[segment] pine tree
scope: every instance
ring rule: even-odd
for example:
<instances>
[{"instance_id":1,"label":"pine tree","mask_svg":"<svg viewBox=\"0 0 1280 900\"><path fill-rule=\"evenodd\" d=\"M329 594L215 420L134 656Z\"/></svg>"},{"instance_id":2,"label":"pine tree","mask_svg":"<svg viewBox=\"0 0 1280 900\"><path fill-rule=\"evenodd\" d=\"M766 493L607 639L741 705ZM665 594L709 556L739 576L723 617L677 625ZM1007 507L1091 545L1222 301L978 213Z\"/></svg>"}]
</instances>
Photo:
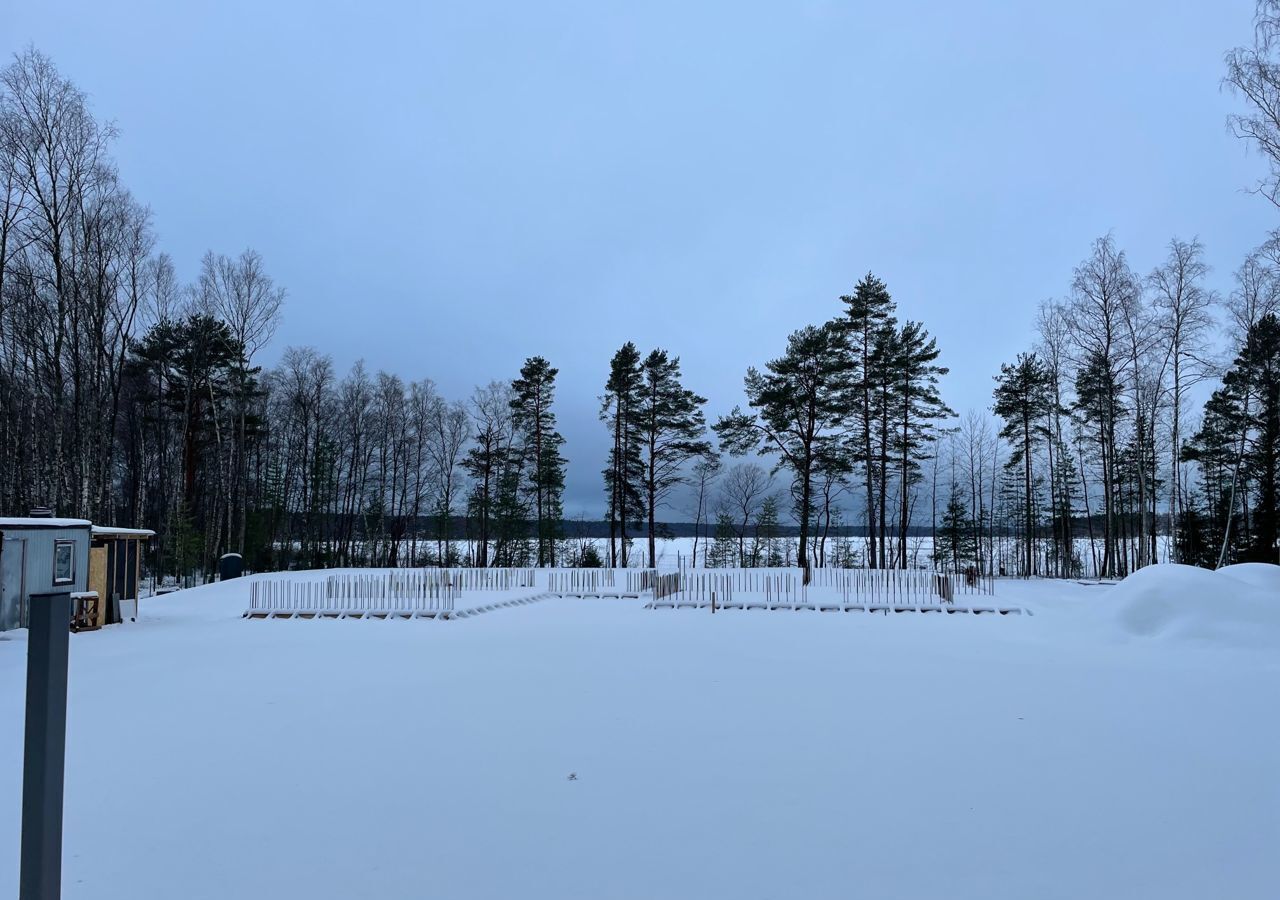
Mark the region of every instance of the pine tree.
<instances>
[{"instance_id":1,"label":"pine tree","mask_svg":"<svg viewBox=\"0 0 1280 900\"><path fill-rule=\"evenodd\" d=\"M252 375L258 370L246 368L244 351L226 324L206 314L193 313L181 320L161 320L131 347L126 367L139 388L140 401L173 415L181 431L181 495L174 498L175 514L185 517L184 527L209 538L220 533L228 508L217 506L228 498L209 488L220 481L227 458L218 411L229 408L235 396L261 396ZM247 436L254 440L263 427L256 417L247 418ZM215 553L212 541L206 540L206 554L200 565L211 569ZM184 546L182 551L189 560L190 546ZM307 471L307 486L313 484Z\"/></svg>"},{"instance_id":2,"label":"pine tree","mask_svg":"<svg viewBox=\"0 0 1280 900\"><path fill-rule=\"evenodd\" d=\"M493 563L495 567L521 567L529 565L535 558L529 539L528 526L531 512L523 482L523 450L514 446L502 457L498 470L493 506L492 536L494 544Z\"/></svg>"},{"instance_id":3,"label":"pine tree","mask_svg":"<svg viewBox=\"0 0 1280 900\"><path fill-rule=\"evenodd\" d=\"M641 458L642 374L640 353L632 342L628 342L616 352L611 361L610 372L599 416L610 428L612 439L607 468L603 472L608 501L608 516L610 531L610 565L627 567L630 542L627 528L632 525L638 528L643 509L642 488L645 477L645 467Z\"/></svg>"},{"instance_id":4,"label":"pine tree","mask_svg":"<svg viewBox=\"0 0 1280 900\"><path fill-rule=\"evenodd\" d=\"M716 524L712 543L706 554L707 566L711 568L732 568L738 557L738 537L734 521L727 511L722 510L716 513Z\"/></svg>"},{"instance_id":5,"label":"pine tree","mask_svg":"<svg viewBox=\"0 0 1280 900\"><path fill-rule=\"evenodd\" d=\"M1253 506L1247 517L1250 524L1244 558L1249 561L1276 563L1280 528L1280 318L1268 313L1251 326L1232 367L1224 377L1224 386L1245 398L1242 410L1241 454L1237 464L1242 470L1242 479L1252 487ZM1236 494L1243 493L1237 484Z\"/></svg>"},{"instance_id":6,"label":"pine tree","mask_svg":"<svg viewBox=\"0 0 1280 900\"><path fill-rule=\"evenodd\" d=\"M936 438L935 422L956 415L941 399L938 389L939 378L949 370L936 364L939 354L935 339L931 338L921 323L908 321L898 332L892 385L897 418L895 438L899 462L900 506L899 563L903 568L907 567L907 541L910 522L910 487L920 479L920 463L928 458Z\"/></svg>"},{"instance_id":7,"label":"pine tree","mask_svg":"<svg viewBox=\"0 0 1280 900\"><path fill-rule=\"evenodd\" d=\"M1124 411L1121 395L1123 386L1105 355L1094 353L1087 358L1076 376L1076 401L1072 409L1079 417L1083 432L1092 429L1093 442L1097 449L1104 498L1103 521L1103 558L1098 575L1115 576L1119 570L1117 527L1115 515L1115 472L1117 448L1116 427Z\"/></svg>"},{"instance_id":8,"label":"pine tree","mask_svg":"<svg viewBox=\"0 0 1280 900\"><path fill-rule=\"evenodd\" d=\"M1237 560L1239 528L1229 526L1235 516L1232 489L1245 421L1243 399L1238 390L1240 384L1234 379L1215 391L1205 405L1201 425L1182 449L1182 461L1197 463L1199 471L1199 500L1193 497L1188 500L1188 515L1194 506L1199 520L1185 526L1192 531L1184 535L1180 528L1178 540L1190 555L1180 557L1183 561L1214 568L1221 556L1226 563ZM1206 554L1200 551L1201 543L1208 543L1212 549Z\"/></svg>"},{"instance_id":9,"label":"pine tree","mask_svg":"<svg viewBox=\"0 0 1280 900\"><path fill-rule=\"evenodd\" d=\"M566 461L559 453L565 439L555 430L556 418L552 410L555 378L558 372L543 357L532 357L526 360L519 377L512 382L513 396L511 403L514 425L523 437L527 488L533 499L538 566L555 567L557 543L561 535L563 487Z\"/></svg>"},{"instance_id":10,"label":"pine tree","mask_svg":"<svg viewBox=\"0 0 1280 900\"><path fill-rule=\"evenodd\" d=\"M771 495L764 500L756 517L755 526L755 538L752 554L753 566L778 567L783 566L783 556L779 539L778 499Z\"/></svg>"},{"instance_id":11,"label":"pine tree","mask_svg":"<svg viewBox=\"0 0 1280 900\"><path fill-rule=\"evenodd\" d=\"M939 530L933 556L937 568L959 571L967 565L974 564L977 550L973 521L965 504L960 484L952 485Z\"/></svg>"},{"instance_id":12,"label":"pine tree","mask_svg":"<svg viewBox=\"0 0 1280 900\"><path fill-rule=\"evenodd\" d=\"M712 454L711 443L705 439L706 425L702 408L708 400L681 386L679 357L669 358L665 350L653 350L643 362L638 422L639 437L643 447L645 506L648 517L648 547L650 568L656 566L656 511L666 500L671 491L686 480L684 467L690 460Z\"/></svg>"},{"instance_id":13,"label":"pine tree","mask_svg":"<svg viewBox=\"0 0 1280 900\"><path fill-rule=\"evenodd\" d=\"M586 568L602 568L604 563L599 550L594 542L584 545L575 563L577 567Z\"/></svg>"},{"instance_id":14,"label":"pine tree","mask_svg":"<svg viewBox=\"0 0 1280 900\"><path fill-rule=\"evenodd\" d=\"M877 502L877 487L883 495L883 482L878 476L884 467L879 464L886 454L875 454L876 435L883 432L877 428L877 399L883 396L886 357L896 326L895 305L883 281L869 273L856 285L854 294L840 297L846 308L844 323L851 368L848 395L845 401L846 413L852 426L856 460L863 466L868 535L868 566L877 567L877 514L884 501Z\"/></svg>"},{"instance_id":15,"label":"pine tree","mask_svg":"<svg viewBox=\"0 0 1280 900\"><path fill-rule=\"evenodd\" d=\"M1219 552L1219 545L1214 541L1209 529L1209 523L1199 503L1193 498L1187 498L1183 513L1177 520L1174 538L1177 546L1177 559L1183 563L1211 569L1215 567Z\"/></svg>"},{"instance_id":16,"label":"pine tree","mask_svg":"<svg viewBox=\"0 0 1280 900\"><path fill-rule=\"evenodd\" d=\"M1051 433L1049 444L1051 452L1050 463L1050 487L1052 503L1051 515L1053 519L1050 529L1053 537L1050 547L1050 557L1053 562L1053 572L1056 577L1077 577L1081 572L1082 564L1075 546L1073 527L1074 505L1080 494L1079 483L1074 465L1070 465L1071 449ZM1051 415L1055 402L1051 393ZM1058 466L1051 465L1054 459L1058 460Z\"/></svg>"},{"instance_id":17,"label":"pine tree","mask_svg":"<svg viewBox=\"0 0 1280 900\"><path fill-rule=\"evenodd\" d=\"M1018 354L1015 364L1001 364L1001 373L996 378L993 411L1005 421L999 436L1010 442L1013 449L1005 465L1007 471L1022 467L1024 520L1023 535L1025 549L1023 573L1028 576L1035 576L1034 531L1033 460L1036 446L1047 433L1043 420L1051 412L1053 401L1050 374L1036 354Z\"/></svg>"},{"instance_id":18,"label":"pine tree","mask_svg":"<svg viewBox=\"0 0 1280 900\"><path fill-rule=\"evenodd\" d=\"M765 374L751 367L745 380L748 401L756 414L747 414L737 407L713 426L724 447L735 456L756 450L762 455L778 454L779 465L792 471L799 526L798 562L806 584L811 577L808 547L813 517L814 475L824 454L835 452L844 411L841 401L848 393L849 356L842 324L830 323L819 327L809 326L790 335L785 355L768 363Z\"/></svg>"},{"instance_id":19,"label":"pine tree","mask_svg":"<svg viewBox=\"0 0 1280 900\"><path fill-rule=\"evenodd\" d=\"M867 365L867 376L875 386L871 395L870 418L873 435L872 460L876 470L875 482L876 486L878 564L880 568L887 568L897 563L890 555L889 538L890 465L894 457L895 411L895 373L899 366L900 349L898 328L890 327L884 329L878 337Z\"/></svg>"}]
</instances>

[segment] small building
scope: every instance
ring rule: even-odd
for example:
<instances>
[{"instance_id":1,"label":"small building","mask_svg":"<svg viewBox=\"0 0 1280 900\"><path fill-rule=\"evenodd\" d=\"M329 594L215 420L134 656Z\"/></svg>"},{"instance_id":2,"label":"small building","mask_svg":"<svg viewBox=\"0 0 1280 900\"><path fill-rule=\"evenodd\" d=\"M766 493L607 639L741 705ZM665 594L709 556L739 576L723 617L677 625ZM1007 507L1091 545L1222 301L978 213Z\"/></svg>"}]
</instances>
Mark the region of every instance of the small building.
<instances>
[{"instance_id":1,"label":"small building","mask_svg":"<svg viewBox=\"0 0 1280 900\"><path fill-rule=\"evenodd\" d=\"M97 593L100 599L98 624L110 624L136 618L141 578L141 559L145 544L155 533L149 530L96 526L92 526L92 538L89 556L88 590Z\"/></svg>"},{"instance_id":2,"label":"small building","mask_svg":"<svg viewBox=\"0 0 1280 900\"><path fill-rule=\"evenodd\" d=\"M0 518L0 631L27 626L30 595L65 590L75 595L96 594L96 598L76 596L74 627L94 628L136 618L141 576L141 559L146 542L155 534L150 530L94 526L87 520L30 517L22 518Z\"/></svg>"},{"instance_id":3,"label":"small building","mask_svg":"<svg viewBox=\"0 0 1280 900\"><path fill-rule=\"evenodd\" d=\"M35 518L0 518L0 631L27 626L29 599L32 594L66 591L77 593L87 591L90 565L91 522L79 519Z\"/></svg>"}]
</instances>

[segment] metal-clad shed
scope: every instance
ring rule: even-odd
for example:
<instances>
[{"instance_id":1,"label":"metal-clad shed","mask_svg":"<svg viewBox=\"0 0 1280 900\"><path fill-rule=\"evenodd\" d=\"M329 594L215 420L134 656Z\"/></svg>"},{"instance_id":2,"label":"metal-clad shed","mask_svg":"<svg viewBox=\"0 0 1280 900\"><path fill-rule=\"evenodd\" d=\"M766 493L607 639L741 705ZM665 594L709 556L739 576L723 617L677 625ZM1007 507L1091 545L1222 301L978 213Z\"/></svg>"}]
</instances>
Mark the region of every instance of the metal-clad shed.
<instances>
[{"instance_id":1,"label":"metal-clad shed","mask_svg":"<svg viewBox=\"0 0 1280 900\"><path fill-rule=\"evenodd\" d=\"M0 518L0 631L26 626L30 594L58 591L85 592L89 571L89 553L91 538L91 524L88 520L44 518Z\"/></svg>"}]
</instances>

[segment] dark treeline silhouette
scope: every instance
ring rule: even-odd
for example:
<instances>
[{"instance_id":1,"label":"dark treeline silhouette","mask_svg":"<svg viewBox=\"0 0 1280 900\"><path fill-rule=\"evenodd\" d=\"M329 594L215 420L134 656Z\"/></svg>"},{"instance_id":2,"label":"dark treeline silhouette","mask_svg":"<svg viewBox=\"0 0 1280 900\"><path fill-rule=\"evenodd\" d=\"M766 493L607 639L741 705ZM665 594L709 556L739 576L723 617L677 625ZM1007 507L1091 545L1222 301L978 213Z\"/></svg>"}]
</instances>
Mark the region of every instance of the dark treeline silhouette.
<instances>
[{"instance_id":1,"label":"dark treeline silhouette","mask_svg":"<svg viewBox=\"0 0 1280 900\"><path fill-rule=\"evenodd\" d=\"M266 373L253 361L274 333L285 297L253 250L231 257L208 253L195 284L179 284L172 261L156 248L149 211L122 186L109 152L114 130L92 116L83 93L36 50L27 50L0 72L0 511L10 514L46 504L62 514L158 531L150 563L161 573L209 572L222 553L241 552L252 568L349 564L397 565L457 561L452 540L477 527L485 538L479 565L556 564L561 535L564 461L552 407L556 370L540 357L530 357L515 379L478 390L469 404L447 402L428 379L412 383L358 364L340 380L327 357L310 348L287 348L279 366ZM465 528L457 529L455 513L465 512Z\"/></svg>"},{"instance_id":2,"label":"dark treeline silhouette","mask_svg":"<svg viewBox=\"0 0 1280 900\"><path fill-rule=\"evenodd\" d=\"M210 572L223 552L243 553L251 569L353 565L654 565L664 536L693 537L686 561L696 565L927 567L1022 575L1119 576L1156 561L1210 566L1242 560L1277 560L1280 415L1280 233L1246 257L1224 297L1212 290L1200 241L1175 239L1147 275L1135 271L1111 234L1098 239L1065 285L1067 296L1039 305L1035 344L996 366L990 406L956 415L942 399L942 352L922 322L902 317L887 284L870 273L832 304L829 321L802 327L779 342L780 354L745 373L745 402L707 426L707 399L685 385L679 357L626 342L601 369L600 418L610 437L599 518L565 519L565 456L554 407L557 369L536 354L462 401L444 398L429 379L412 381L356 363L344 376L319 349L288 347L269 371L259 362L280 321L286 297L256 252L205 254L193 283L180 284L172 260L156 246L150 211L123 186L110 155L114 129L94 118L82 93L36 50L27 50L0 72L0 512L13 515L44 504L63 514L158 531L150 563L163 574ZM1247 104L1231 125L1262 151L1271 169L1258 191L1280 204L1280 59L1280 0L1261 0L1255 45L1228 53L1226 82Z\"/></svg>"}]
</instances>

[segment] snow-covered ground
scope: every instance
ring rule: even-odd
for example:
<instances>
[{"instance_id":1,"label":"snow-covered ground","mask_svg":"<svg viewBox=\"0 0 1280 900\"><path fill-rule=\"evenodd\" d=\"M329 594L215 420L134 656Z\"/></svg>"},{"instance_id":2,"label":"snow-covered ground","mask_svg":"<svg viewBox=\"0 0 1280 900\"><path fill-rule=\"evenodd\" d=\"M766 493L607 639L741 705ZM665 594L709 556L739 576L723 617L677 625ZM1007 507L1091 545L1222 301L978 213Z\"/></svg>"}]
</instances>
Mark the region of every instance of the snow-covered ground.
<instances>
[{"instance_id":1,"label":"snow-covered ground","mask_svg":"<svg viewBox=\"0 0 1280 900\"><path fill-rule=\"evenodd\" d=\"M645 610L638 600L553 598L454 621L244 620L250 578L145 600L139 622L72 636L63 896L89 898L705 898L1273 898L1280 879L1280 724L1276 715L1280 636L1270 570L1194 576L1162 566L1141 580L1115 587L999 581L996 597L1035 615L974 617L762 611ZM17 632L0 643L0 892L17 890L25 641Z\"/></svg>"}]
</instances>

